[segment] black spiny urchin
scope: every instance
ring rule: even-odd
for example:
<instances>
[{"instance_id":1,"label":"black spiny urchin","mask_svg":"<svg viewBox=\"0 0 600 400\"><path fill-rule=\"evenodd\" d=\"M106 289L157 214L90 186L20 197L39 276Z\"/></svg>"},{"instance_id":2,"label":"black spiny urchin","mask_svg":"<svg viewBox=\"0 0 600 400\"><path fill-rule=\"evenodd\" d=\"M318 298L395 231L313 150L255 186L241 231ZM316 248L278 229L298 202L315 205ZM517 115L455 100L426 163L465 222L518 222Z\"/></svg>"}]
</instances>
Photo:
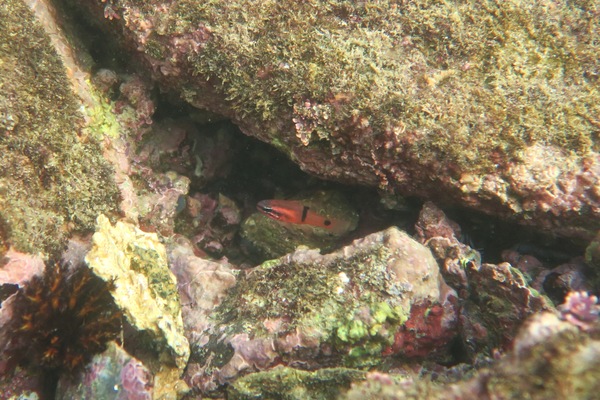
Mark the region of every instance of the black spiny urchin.
<instances>
[{"instance_id":1,"label":"black spiny urchin","mask_svg":"<svg viewBox=\"0 0 600 400\"><path fill-rule=\"evenodd\" d=\"M121 330L121 315L114 303L110 290L113 283L108 284L93 274L86 265L81 265L74 269L58 264L46 267L43 275L35 277L16 293L12 306L12 319L3 329L7 329L9 341L5 351L11 365L38 365L45 369L56 371L64 370L72 372L89 360L93 355L104 350L107 342L116 338Z\"/></svg>"}]
</instances>

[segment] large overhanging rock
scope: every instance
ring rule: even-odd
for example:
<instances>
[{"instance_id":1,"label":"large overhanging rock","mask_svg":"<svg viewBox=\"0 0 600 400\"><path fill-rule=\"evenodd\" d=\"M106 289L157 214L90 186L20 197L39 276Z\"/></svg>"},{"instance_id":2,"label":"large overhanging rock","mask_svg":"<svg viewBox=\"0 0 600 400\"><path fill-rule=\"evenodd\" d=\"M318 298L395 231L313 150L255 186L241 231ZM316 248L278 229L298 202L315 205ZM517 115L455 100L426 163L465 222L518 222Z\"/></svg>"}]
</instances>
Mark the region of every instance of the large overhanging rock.
<instances>
[{"instance_id":1,"label":"large overhanging rock","mask_svg":"<svg viewBox=\"0 0 600 400\"><path fill-rule=\"evenodd\" d=\"M162 86L177 90L191 104L230 116L245 133L277 146L308 172L327 179L380 187L386 191L460 204L560 233L588 237L599 227L600 201L598 138L600 131L600 24L594 1L557 2L545 0L529 3L515 0L472 2L393 1L367 2L341 1L184 1L86 0L90 10L114 34L122 31L125 44L135 50Z\"/></svg>"}]
</instances>

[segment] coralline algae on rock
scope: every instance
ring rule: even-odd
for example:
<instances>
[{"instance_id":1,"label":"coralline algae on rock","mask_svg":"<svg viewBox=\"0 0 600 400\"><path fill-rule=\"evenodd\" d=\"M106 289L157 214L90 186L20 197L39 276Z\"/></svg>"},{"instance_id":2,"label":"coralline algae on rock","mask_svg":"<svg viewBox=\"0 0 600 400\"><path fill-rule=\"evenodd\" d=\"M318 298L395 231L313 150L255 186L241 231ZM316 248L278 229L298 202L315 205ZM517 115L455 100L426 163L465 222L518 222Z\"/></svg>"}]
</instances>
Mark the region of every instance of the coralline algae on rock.
<instances>
[{"instance_id":1,"label":"coralline algae on rock","mask_svg":"<svg viewBox=\"0 0 600 400\"><path fill-rule=\"evenodd\" d=\"M462 357L473 361L477 354L486 353L499 348L505 349L510 346L519 327L527 317L540 311L552 309L552 303L548 298L530 286L531 282L526 277L525 272L506 262L498 264L481 263L481 257L478 252L460 241L460 227L431 202L426 202L421 211L416 227L419 240L429 247L440 265L442 275L447 283L458 292L460 308L459 328L461 340L463 346Z\"/></svg>"},{"instance_id":2,"label":"coralline algae on rock","mask_svg":"<svg viewBox=\"0 0 600 400\"><path fill-rule=\"evenodd\" d=\"M452 299L456 295L442 280L435 260L427 249L396 228L390 229L367 236L340 250L324 256L313 250L299 250L282 258L266 262L238 277L238 281L213 315L216 324L205 337L192 345L194 357L187 370L187 381L200 392L209 392L248 372L268 369L277 363L308 369L338 366L369 367L381 364L386 356L397 356L399 360L414 357L445 358L443 350L453 337L456 323Z\"/></svg>"},{"instance_id":3,"label":"coralline algae on rock","mask_svg":"<svg viewBox=\"0 0 600 400\"><path fill-rule=\"evenodd\" d=\"M107 399L122 400L153 400L154 386L151 372L138 360L134 358L113 341L104 352L95 356L86 367L85 371L78 374L76 380L71 377L63 377L58 384L56 399L61 400L77 399L82 400Z\"/></svg>"},{"instance_id":4,"label":"coralline algae on rock","mask_svg":"<svg viewBox=\"0 0 600 400\"><path fill-rule=\"evenodd\" d=\"M288 154L303 170L331 180L375 186L390 192L449 201L566 235L590 238L598 228L600 216L600 162L598 134L600 128L599 23L595 1L559 2L548 0L526 3L517 0L472 2L415 0L409 2L299 1L257 2L247 0L199 2L189 0L174 2L124 0L112 5L90 0L76 4L89 9L96 20L104 20L109 8L112 21L106 21L106 32L113 33L119 26L128 47L138 49L137 55L160 84L179 92L190 104L229 116L246 134L259 138Z\"/></svg>"},{"instance_id":5,"label":"coralline algae on rock","mask_svg":"<svg viewBox=\"0 0 600 400\"><path fill-rule=\"evenodd\" d=\"M218 262L199 257L194 254L192 245L189 240L179 237L168 248L169 264L178 281L178 287L182 305L182 311L185 333L191 343L198 344L207 339L214 322L210 317L216 305L220 304L226 296L227 291L235 285L237 272L232 265L224 261Z\"/></svg>"},{"instance_id":6,"label":"coralline algae on rock","mask_svg":"<svg viewBox=\"0 0 600 400\"><path fill-rule=\"evenodd\" d=\"M403 399L412 400L429 399L436 400L459 399L572 399L576 400L595 399L600 388L600 343L595 335L590 335L579 330L576 326L560 320L555 313L543 312L531 317L516 337L513 349L504 357L486 368L469 375L452 384L432 380L430 376L418 376L414 374L399 380L398 375L374 373L368 374L363 382L356 382L350 390L336 399L343 400L386 400Z\"/></svg>"},{"instance_id":7,"label":"coralline algae on rock","mask_svg":"<svg viewBox=\"0 0 600 400\"><path fill-rule=\"evenodd\" d=\"M93 238L93 246L85 260L95 274L107 281L113 281L115 288L113 295L116 303L135 332L135 336L142 347L146 346L159 354L153 365L144 359L156 374L155 383L158 393L175 389L162 387L175 381L186 364L189 356L189 344L183 333L183 325L176 280L168 267L165 247L160 242L156 234L143 232L129 223L118 222L113 226L105 216L99 215L97 222L98 226Z\"/></svg>"}]
</instances>

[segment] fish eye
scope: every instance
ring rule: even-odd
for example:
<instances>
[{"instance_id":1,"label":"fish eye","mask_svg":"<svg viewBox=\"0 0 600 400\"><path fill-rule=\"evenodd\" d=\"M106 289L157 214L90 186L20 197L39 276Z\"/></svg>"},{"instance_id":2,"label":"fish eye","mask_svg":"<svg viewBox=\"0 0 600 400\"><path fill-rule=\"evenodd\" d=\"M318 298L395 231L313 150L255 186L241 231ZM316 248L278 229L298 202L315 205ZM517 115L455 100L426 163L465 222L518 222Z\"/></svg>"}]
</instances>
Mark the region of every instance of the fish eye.
<instances>
[{"instance_id":1,"label":"fish eye","mask_svg":"<svg viewBox=\"0 0 600 400\"><path fill-rule=\"evenodd\" d=\"M325 226L329 226L331 225L331 221L329 220L325 220L324 223Z\"/></svg>"}]
</instances>

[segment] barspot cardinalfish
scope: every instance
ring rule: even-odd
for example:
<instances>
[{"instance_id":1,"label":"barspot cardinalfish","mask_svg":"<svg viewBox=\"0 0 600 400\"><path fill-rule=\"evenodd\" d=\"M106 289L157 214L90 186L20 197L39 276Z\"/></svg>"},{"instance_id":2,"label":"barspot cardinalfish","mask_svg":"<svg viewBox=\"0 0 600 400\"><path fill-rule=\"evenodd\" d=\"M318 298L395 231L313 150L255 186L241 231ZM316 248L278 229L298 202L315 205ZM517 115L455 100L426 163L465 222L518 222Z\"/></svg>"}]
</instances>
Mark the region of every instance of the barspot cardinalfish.
<instances>
[{"instance_id":1,"label":"barspot cardinalfish","mask_svg":"<svg viewBox=\"0 0 600 400\"><path fill-rule=\"evenodd\" d=\"M352 230L354 224L350 221L323 215L313 210L310 206L299 200L262 200L257 205L258 211L270 218L281 222L316 227L324 229L334 235L342 235Z\"/></svg>"}]
</instances>

